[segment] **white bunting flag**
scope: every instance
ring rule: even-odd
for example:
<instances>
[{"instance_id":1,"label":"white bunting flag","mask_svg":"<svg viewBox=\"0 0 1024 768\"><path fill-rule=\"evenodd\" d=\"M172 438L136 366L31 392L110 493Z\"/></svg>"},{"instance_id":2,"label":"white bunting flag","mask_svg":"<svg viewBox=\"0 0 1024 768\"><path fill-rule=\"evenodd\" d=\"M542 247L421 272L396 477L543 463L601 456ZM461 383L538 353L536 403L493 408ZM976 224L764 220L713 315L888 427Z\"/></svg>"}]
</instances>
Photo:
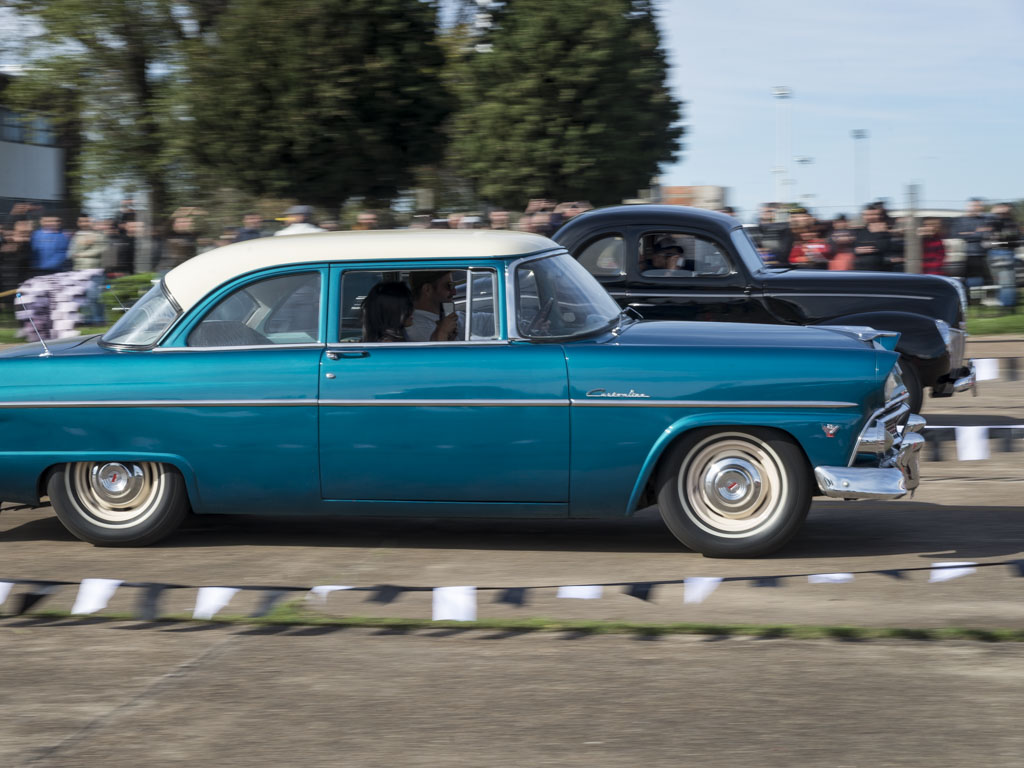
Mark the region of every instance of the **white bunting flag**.
<instances>
[{"instance_id":1,"label":"white bunting flag","mask_svg":"<svg viewBox=\"0 0 1024 768\"><path fill-rule=\"evenodd\" d=\"M210 619L230 602L231 598L240 590L230 587L202 587L198 590L193 619Z\"/></svg>"},{"instance_id":2,"label":"white bunting flag","mask_svg":"<svg viewBox=\"0 0 1024 768\"><path fill-rule=\"evenodd\" d=\"M79 615L96 613L106 607L110 599L121 584L123 580L95 578L82 579L74 604L71 611L72 615Z\"/></svg>"},{"instance_id":3,"label":"white bunting flag","mask_svg":"<svg viewBox=\"0 0 1024 768\"><path fill-rule=\"evenodd\" d=\"M936 562L931 565L933 569L930 573L929 578L929 583L934 583L947 581L975 573L976 571L975 562Z\"/></svg>"},{"instance_id":4,"label":"white bunting flag","mask_svg":"<svg viewBox=\"0 0 1024 768\"><path fill-rule=\"evenodd\" d=\"M572 586L559 586L556 597L560 598L581 599L598 599L602 597L603 589L601 585L574 585Z\"/></svg>"},{"instance_id":5,"label":"white bunting flag","mask_svg":"<svg viewBox=\"0 0 1024 768\"><path fill-rule=\"evenodd\" d=\"M839 573L828 573L808 575L808 583L812 584L833 583L844 583L854 581L854 575L850 573L837 572Z\"/></svg>"},{"instance_id":6,"label":"white bunting flag","mask_svg":"<svg viewBox=\"0 0 1024 768\"><path fill-rule=\"evenodd\" d=\"M0 581L0 606L2 606L10 592L13 586L13 582Z\"/></svg>"},{"instance_id":7,"label":"white bunting flag","mask_svg":"<svg viewBox=\"0 0 1024 768\"><path fill-rule=\"evenodd\" d=\"M981 426L955 427L957 456L960 461L985 460L989 458L988 428Z\"/></svg>"},{"instance_id":8,"label":"white bunting flag","mask_svg":"<svg viewBox=\"0 0 1024 768\"><path fill-rule=\"evenodd\" d=\"M974 361L977 381L994 380L999 379L999 359L989 358L987 359L975 359Z\"/></svg>"},{"instance_id":9,"label":"white bunting flag","mask_svg":"<svg viewBox=\"0 0 1024 768\"><path fill-rule=\"evenodd\" d=\"M707 599L723 580L718 577L687 577L684 582L684 603L700 603Z\"/></svg>"},{"instance_id":10,"label":"white bunting flag","mask_svg":"<svg viewBox=\"0 0 1024 768\"><path fill-rule=\"evenodd\" d=\"M433 593L433 603L432 620L437 621L447 620L458 621L475 621L477 614L476 588L472 586L450 586L434 588Z\"/></svg>"},{"instance_id":11,"label":"white bunting flag","mask_svg":"<svg viewBox=\"0 0 1024 768\"><path fill-rule=\"evenodd\" d=\"M335 585L320 585L312 587L306 597L307 600L313 600L322 605L325 605L329 594L336 591L347 590L353 589L351 586Z\"/></svg>"}]
</instances>

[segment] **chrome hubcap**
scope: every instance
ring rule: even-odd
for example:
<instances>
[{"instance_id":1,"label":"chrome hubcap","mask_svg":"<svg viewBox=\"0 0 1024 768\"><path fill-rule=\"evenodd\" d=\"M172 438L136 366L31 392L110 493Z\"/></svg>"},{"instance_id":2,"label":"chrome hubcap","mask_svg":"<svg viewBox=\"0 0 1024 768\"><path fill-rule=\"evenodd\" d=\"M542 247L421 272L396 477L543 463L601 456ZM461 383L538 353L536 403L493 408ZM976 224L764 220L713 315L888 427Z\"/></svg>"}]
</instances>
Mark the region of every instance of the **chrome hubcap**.
<instances>
[{"instance_id":1,"label":"chrome hubcap","mask_svg":"<svg viewBox=\"0 0 1024 768\"><path fill-rule=\"evenodd\" d=\"M706 531L719 536L736 537L751 535L764 526L781 510L788 491L785 476L776 453L765 443L751 436L728 433L709 437L694 447L680 469L678 477L678 494L683 507L693 522Z\"/></svg>"},{"instance_id":2,"label":"chrome hubcap","mask_svg":"<svg viewBox=\"0 0 1024 768\"><path fill-rule=\"evenodd\" d=\"M157 509L165 487L164 474L159 464L150 462L135 463L125 462L79 462L71 465L66 475L67 491L80 512L94 524L109 528L121 528L136 525L146 519Z\"/></svg>"},{"instance_id":3,"label":"chrome hubcap","mask_svg":"<svg viewBox=\"0 0 1024 768\"><path fill-rule=\"evenodd\" d=\"M761 494L762 484L761 475L753 464L741 458L729 458L714 462L707 469L704 480L704 490L707 498L713 500L721 509L723 514L734 517L741 517L747 514L747 510L751 502L757 500Z\"/></svg>"},{"instance_id":4,"label":"chrome hubcap","mask_svg":"<svg viewBox=\"0 0 1024 768\"><path fill-rule=\"evenodd\" d=\"M119 504L130 503L130 500L137 496L144 483L144 474L140 466L136 464L127 465L113 462L94 465L90 473L90 482L91 488L98 498L111 504Z\"/></svg>"}]
</instances>

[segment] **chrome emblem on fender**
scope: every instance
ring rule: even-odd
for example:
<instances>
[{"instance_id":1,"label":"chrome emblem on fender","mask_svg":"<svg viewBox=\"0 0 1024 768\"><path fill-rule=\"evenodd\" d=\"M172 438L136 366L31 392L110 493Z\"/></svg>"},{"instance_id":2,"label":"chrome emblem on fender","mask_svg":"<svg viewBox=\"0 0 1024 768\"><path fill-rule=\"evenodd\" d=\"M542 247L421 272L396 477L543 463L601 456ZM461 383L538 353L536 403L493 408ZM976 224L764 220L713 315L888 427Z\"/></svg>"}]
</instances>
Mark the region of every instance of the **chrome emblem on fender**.
<instances>
[{"instance_id":1,"label":"chrome emblem on fender","mask_svg":"<svg viewBox=\"0 0 1024 768\"><path fill-rule=\"evenodd\" d=\"M619 398L650 398L650 395L635 392L632 388L627 393L619 392L609 392L602 388L598 388L590 390L586 393L586 397Z\"/></svg>"},{"instance_id":2,"label":"chrome emblem on fender","mask_svg":"<svg viewBox=\"0 0 1024 768\"><path fill-rule=\"evenodd\" d=\"M839 426L832 424L823 424L822 427L824 434L829 438L833 438L839 430Z\"/></svg>"}]
</instances>

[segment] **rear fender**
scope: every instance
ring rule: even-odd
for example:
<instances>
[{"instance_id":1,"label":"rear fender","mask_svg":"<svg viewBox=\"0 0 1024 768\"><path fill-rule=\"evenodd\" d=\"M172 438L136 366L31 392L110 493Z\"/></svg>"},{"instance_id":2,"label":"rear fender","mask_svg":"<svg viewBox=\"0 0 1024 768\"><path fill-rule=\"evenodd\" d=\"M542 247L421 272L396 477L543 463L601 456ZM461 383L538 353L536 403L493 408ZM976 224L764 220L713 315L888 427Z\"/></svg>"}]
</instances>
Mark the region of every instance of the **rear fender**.
<instances>
[{"instance_id":1,"label":"rear fender","mask_svg":"<svg viewBox=\"0 0 1024 768\"><path fill-rule=\"evenodd\" d=\"M164 463L174 466L184 478L189 499L193 511L198 512L201 506L195 471L188 461L178 455L119 451L115 452L15 452L0 454L0 464L3 468L3 474L11 473L3 481L3 486L11 489L4 500L37 505L46 492L46 482L50 473L60 465L73 462L127 461Z\"/></svg>"},{"instance_id":2,"label":"rear fender","mask_svg":"<svg viewBox=\"0 0 1024 768\"><path fill-rule=\"evenodd\" d=\"M843 316L829 319L825 325L844 325L869 326L878 330L896 331L901 334L894 350L902 355L925 360L942 358L947 352L945 343L933 319L922 315L906 312L868 312Z\"/></svg>"}]
</instances>

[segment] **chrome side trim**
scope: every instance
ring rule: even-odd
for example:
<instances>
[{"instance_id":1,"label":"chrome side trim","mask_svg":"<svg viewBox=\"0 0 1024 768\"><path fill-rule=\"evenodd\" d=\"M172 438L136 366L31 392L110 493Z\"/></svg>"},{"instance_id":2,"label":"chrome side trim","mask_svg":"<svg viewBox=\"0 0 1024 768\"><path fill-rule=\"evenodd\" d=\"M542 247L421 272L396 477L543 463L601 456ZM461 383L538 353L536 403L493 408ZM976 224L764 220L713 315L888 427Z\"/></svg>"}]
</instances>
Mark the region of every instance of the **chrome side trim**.
<instances>
[{"instance_id":1,"label":"chrome side trim","mask_svg":"<svg viewBox=\"0 0 1024 768\"><path fill-rule=\"evenodd\" d=\"M306 398L300 399L230 400L140 400L131 401L121 400L99 401L0 401L0 409L87 408L171 407L283 407L312 406L317 404L317 399Z\"/></svg>"},{"instance_id":2,"label":"chrome side trim","mask_svg":"<svg viewBox=\"0 0 1024 768\"><path fill-rule=\"evenodd\" d=\"M655 400L624 398L612 398L607 400L585 399L571 399L572 406L600 407L666 407L689 408L747 408L846 408L857 407L857 403L841 401L732 401L710 400Z\"/></svg>"},{"instance_id":3,"label":"chrome side trim","mask_svg":"<svg viewBox=\"0 0 1024 768\"><path fill-rule=\"evenodd\" d=\"M155 347L152 351L161 353L202 352L235 351L240 350L301 349L321 349L325 346L325 342L304 342L306 343L228 346L184 347Z\"/></svg>"},{"instance_id":4,"label":"chrome side trim","mask_svg":"<svg viewBox=\"0 0 1024 768\"><path fill-rule=\"evenodd\" d=\"M717 408L723 409L736 408L843 408L856 407L857 403L837 401L744 401L612 399L606 400L552 399L321 399L303 398L299 399L275 399L253 400L230 399L216 400L164 400L56 401L0 401L0 409L94 408L167 407L295 407L299 406L350 407L566 407L571 406L604 407Z\"/></svg>"},{"instance_id":5,"label":"chrome side trim","mask_svg":"<svg viewBox=\"0 0 1024 768\"><path fill-rule=\"evenodd\" d=\"M689 299L700 298L727 298L731 299L742 298L744 299L749 298L744 292L742 288L737 288L733 293L711 293L694 290L684 294L682 290L670 293L666 292L646 291L630 289L628 294L622 292L616 293L609 291L610 295L617 298L685 298Z\"/></svg>"},{"instance_id":6,"label":"chrome side trim","mask_svg":"<svg viewBox=\"0 0 1024 768\"><path fill-rule=\"evenodd\" d=\"M805 297L815 297L828 298L843 297L864 298L865 293L829 293L807 292L783 292L781 293L765 293L766 298ZM870 295L875 298L907 299L912 300L934 300L934 297L918 295L882 294L871 293Z\"/></svg>"},{"instance_id":7,"label":"chrome side trim","mask_svg":"<svg viewBox=\"0 0 1024 768\"><path fill-rule=\"evenodd\" d=\"M326 407L532 407L566 407L570 404L569 400L557 399L394 399L321 399L318 405Z\"/></svg>"}]
</instances>

